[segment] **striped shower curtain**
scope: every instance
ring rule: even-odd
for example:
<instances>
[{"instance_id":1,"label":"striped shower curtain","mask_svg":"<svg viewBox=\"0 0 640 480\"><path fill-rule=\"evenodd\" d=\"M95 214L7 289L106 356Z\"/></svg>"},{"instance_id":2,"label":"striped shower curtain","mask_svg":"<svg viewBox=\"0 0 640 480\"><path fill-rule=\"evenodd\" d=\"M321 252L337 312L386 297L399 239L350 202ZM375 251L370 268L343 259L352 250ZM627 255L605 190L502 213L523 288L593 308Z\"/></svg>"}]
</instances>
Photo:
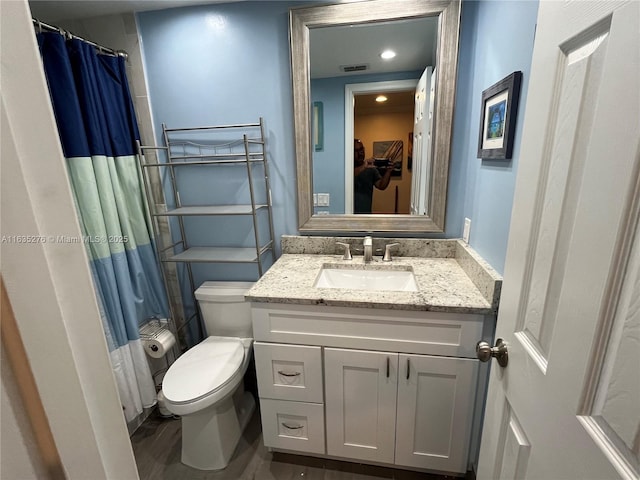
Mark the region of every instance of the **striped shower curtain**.
<instances>
[{"instance_id":1,"label":"striped shower curtain","mask_svg":"<svg viewBox=\"0 0 640 480\"><path fill-rule=\"evenodd\" d=\"M156 402L155 388L139 335L139 324L153 317L167 318L167 302L155 254L136 151L136 141L139 135L132 102L127 83L124 58L97 54L94 48L78 39L67 40L57 32L38 33L38 41L64 153L85 245L89 256L100 310L113 368L126 420L131 421Z\"/></svg>"}]
</instances>

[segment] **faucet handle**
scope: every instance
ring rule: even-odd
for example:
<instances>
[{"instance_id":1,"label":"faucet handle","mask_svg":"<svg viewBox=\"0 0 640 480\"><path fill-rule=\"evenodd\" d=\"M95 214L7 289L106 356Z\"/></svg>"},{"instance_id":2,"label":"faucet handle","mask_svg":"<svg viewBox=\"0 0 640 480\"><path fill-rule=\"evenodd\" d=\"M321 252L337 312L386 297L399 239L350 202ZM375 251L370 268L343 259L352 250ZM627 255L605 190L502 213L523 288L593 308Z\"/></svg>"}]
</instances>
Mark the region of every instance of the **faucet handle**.
<instances>
[{"instance_id":1,"label":"faucet handle","mask_svg":"<svg viewBox=\"0 0 640 480\"><path fill-rule=\"evenodd\" d=\"M385 252L382 261L387 262L388 262L392 261L391 250L391 248L399 245L399 243L390 243L392 244L387 244L385 247Z\"/></svg>"},{"instance_id":2,"label":"faucet handle","mask_svg":"<svg viewBox=\"0 0 640 480\"><path fill-rule=\"evenodd\" d=\"M352 256L350 250L350 244L341 242L336 242L337 245L340 245L344 247L344 253L342 259L343 260L352 260Z\"/></svg>"}]
</instances>

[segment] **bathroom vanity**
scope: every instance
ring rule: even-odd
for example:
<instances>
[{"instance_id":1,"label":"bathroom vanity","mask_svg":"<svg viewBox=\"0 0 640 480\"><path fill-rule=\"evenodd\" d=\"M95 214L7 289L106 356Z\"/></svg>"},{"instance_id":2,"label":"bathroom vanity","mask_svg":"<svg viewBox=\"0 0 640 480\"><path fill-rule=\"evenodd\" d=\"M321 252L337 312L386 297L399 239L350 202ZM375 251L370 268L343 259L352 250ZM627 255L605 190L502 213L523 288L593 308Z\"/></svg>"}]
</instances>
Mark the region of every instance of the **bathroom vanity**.
<instances>
[{"instance_id":1,"label":"bathroom vanity","mask_svg":"<svg viewBox=\"0 0 640 480\"><path fill-rule=\"evenodd\" d=\"M464 474L477 455L488 369L476 359L475 345L480 339L491 343L501 284L500 276L468 247L456 240L374 239L374 251L390 243L398 242L392 262L382 262L379 255L365 265L362 256L354 255L352 260L344 260L336 241L348 243L356 249L363 239L326 237L283 237L283 255L246 295L252 303L254 344L264 443L275 450L405 468ZM337 277L321 283L320 279L327 270L339 273Z\"/></svg>"}]
</instances>

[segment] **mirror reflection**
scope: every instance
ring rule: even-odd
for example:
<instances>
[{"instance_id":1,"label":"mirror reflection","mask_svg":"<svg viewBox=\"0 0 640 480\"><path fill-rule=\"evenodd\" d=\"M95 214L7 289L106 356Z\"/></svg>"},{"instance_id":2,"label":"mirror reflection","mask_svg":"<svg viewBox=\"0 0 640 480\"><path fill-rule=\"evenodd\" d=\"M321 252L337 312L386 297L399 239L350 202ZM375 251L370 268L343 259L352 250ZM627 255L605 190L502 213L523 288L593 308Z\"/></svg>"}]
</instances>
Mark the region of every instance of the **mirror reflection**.
<instances>
[{"instance_id":1,"label":"mirror reflection","mask_svg":"<svg viewBox=\"0 0 640 480\"><path fill-rule=\"evenodd\" d=\"M293 85L294 122L297 172L299 231L336 233L357 232L444 232L447 188L457 68L460 18L460 0L371 0L313 7L293 8L290 13L291 65ZM389 96L395 92L411 91L415 100L416 90L423 95L423 107L412 106L413 127L391 120L382 128L373 131L360 125L360 118L373 118L371 110L367 114L353 113L360 94ZM361 139L366 155L375 168L377 159L382 178L389 163L394 165L389 184L384 190L372 187L371 214L353 214L355 138ZM422 44L401 49L391 43L405 34L411 39L422 38ZM397 49L394 56L380 55L385 49Z\"/></svg>"},{"instance_id":2,"label":"mirror reflection","mask_svg":"<svg viewBox=\"0 0 640 480\"><path fill-rule=\"evenodd\" d=\"M309 29L309 39L311 100L314 105L312 119L314 214L425 214L429 195L429 175L431 168L431 115L425 114L433 109L433 95L429 95L432 78L436 67L438 16L428 16L423 18L356 25L345 25ZM414 138L418 138L418 149L414 148Z\"/></svg>"}]
</instances>

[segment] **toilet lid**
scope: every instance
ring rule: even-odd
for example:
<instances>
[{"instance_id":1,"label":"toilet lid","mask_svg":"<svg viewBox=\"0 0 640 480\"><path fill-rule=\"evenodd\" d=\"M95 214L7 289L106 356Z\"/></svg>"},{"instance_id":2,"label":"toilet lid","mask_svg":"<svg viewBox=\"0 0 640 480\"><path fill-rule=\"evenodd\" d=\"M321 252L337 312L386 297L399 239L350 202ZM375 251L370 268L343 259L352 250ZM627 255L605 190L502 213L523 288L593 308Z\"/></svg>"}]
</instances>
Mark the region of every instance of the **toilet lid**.
<instances>
[{"instance_id":1,"label":"toilet lid","mask_svg":"<svg viewBox=\"0 0 640 480\"><path fill-rule=\"evenodd\" d=\"M210 394L228 382L240 367L244 358L244 348L241 339L230 337L209 337L186 352L173 363L167 372L163 380L162 389L165 398L172 403L186 403L195 401Z\"/></svg>"}]
</instances>

